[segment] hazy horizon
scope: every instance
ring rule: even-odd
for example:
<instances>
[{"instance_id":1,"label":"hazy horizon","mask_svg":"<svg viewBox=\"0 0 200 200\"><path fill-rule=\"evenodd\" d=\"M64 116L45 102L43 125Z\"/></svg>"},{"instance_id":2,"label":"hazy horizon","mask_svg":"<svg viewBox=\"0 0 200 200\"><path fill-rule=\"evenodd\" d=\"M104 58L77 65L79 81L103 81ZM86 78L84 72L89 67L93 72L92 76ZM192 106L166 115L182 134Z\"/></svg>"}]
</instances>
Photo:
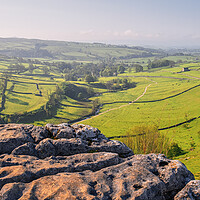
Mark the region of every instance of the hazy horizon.
<instances>
[{"instance_id":1,"label":"hazy horizon","mask_svg":"<svg viewBox=\"0 0 200 200\"><path fill-rule=\"evenodd\" d=\"M200 1L196 0L171 0L167 1L153 0L100 0L81 0L41 0L43 1L36 0L32 1L20 0L16 1L12 0L0 0L1 5L0 10L0 16L2 20L0 22L0 38L21 38L64 41L79 42L97 42L109 44L119 44L161 47L200 47L200 28L198 25L198 19L200 19L200 14L199 9L200 5Z\"/></svg>"}]
</instances>

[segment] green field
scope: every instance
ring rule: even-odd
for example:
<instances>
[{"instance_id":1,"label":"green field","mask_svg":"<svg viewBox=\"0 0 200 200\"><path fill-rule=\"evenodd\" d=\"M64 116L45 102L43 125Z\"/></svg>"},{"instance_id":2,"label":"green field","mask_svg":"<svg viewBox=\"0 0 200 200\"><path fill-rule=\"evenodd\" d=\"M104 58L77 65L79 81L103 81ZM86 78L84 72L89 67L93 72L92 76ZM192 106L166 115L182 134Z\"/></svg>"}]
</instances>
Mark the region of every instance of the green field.
<instances>
[{"instance_id":1,"label":"green field","mask_svg":"<svg viewBox=\"0 0 200 200\"><path fill-rule=\"evenodd\" d=\"M100 115L91 118L80 122L86 124L99 128L107 137L125 135L129 129L140 124L154 124L161 128L169 127L179 123L183 122L192 118L200 116L200 109L199 105L200 99L200 79L196 79L200 76L199 63L194 63L177 66L173 68L163 68L147 72L133 73L123 73L120 78L125 78L138 84L135 88L114 92L110 92L106 89L97 88L93 87L94 91L101 94L97 97L92 97L90 100L98 99L101 105ZM6 94L6 98L5 109L0 113L7 114L29 112L38 109L48 101L48 95L55 91L56 85L65 80L59 77L51 80L49 78L38 75L30 76L23 75L14 75L8 83ZM199 135L200 129L200 119L197 119L187 124L161 131L177 142L186 153L176 158L180 160L199 178L200 170L200 161L199 150L200 139ZM58 123L76 120L91 113L92 102L77 101L77 100L67 97L61 101L61 105L58 109L56 115L50 118L39 121L32 121L36 125L44 125L47 123ZM102 83L113 79L113 77L103 77L98 80ZM86 87L90 85L82 81L72 83ZM192 69L191 71L179 73L183 67L189 67ZM38 96L38 91L35 83L39 84L39 88L42 92L42 96ZM135 102L129 104L143 94L147 86L149 86L145 94ZM191 144L192 140L195 144L195 148L191 149Z\"/></svg>"},{"instance_id":2,"label":"green field","mask_svg":"<svg viewBox=\"0 0 200 200\"><path fill-rule=\"evenodd\" d=\"M106 112L101 115L79 122L99 128L107 137L114 136L126 135L127 130L140 124L156 124L160 128L164 128L183 122L192 118L200 116L200 109L199 105L200 99L200 80L194 78L189 80L185 79L157 78L148 78L146 79L142 78L134 78L139 83L137 87L126 91L118 92L112 95L106 93L100 97L102 103L106 103L101 110L101 112ZM196 119L185 126L183 125L163 131L163 133L167 132L167 135L180 145L183 150L187 153L177 158L187 165L187 166L199 179L200 169L200 156L199 152L200 136L199 134L200 130L200 119ZM151 84L144 96L136 102L132 104L125 103L116 103L122 101L131 101L135 99L143 93L144 89L150 82ZM191 73L191 72L185 72L181 74L173 74L168 73L167 76L172 77L182 77ZM154 72L152 76L166 76L167 72L161 73L164 71L168 71L168 69ZM191 142L195 141L195 148L191 150ZM195 76L198 77L200 72L196 71ZM121 104L126 106L120 108ZM110 110L114 108L117 109ZM104 111L108 110L108 112Z\"/></svg>"},{"instance_id":3,"label":"green field","mask_svg":"<svg viewBox=\"0 0 200 200\"><path fill-rule=\"evenodd\" d=\"M182 162L195 174L196 178L200 179L200 108L199 104L200 100L200 65L198 56L190 55L177 56L173 55L168 56L164 51L138 47L133 47L98 44L88 44L52 41L6 39L0 39L0 53L6 52L6 55L0 55L1 91L1 99L5 98L5 103L0 113L2 118L8 122L19 122L11 120L11 116L33 116L29 120L31 124L42 126L48 123L52 123L56 124L64 122L73 122L77 120L79 123L88 124L98 128L108 137L126 135L128 130L135 126L143 124L148 125L156 125L160 129L169 127L165 130L159 130L164 133L175 142L184 150L185 154L177 157ZM68 96L63 96L55 107L54 112L47 116L43 112L50 101L51 97L61 85L61 83L66 83L64 75L68 73L73 73L77 75L77 81L67 81L77 87L88 90L92 90L95 93L86 98L79 99ZM98 64L104 63L107 68L120 65L125 65L125 72L111 77L102 77L99 72L98 80L93 83L85 83L84 76L91 71L83 71L83 64L91 64L98 69ZM136 83L136 87L116 90L111 90L102 86L114 79L126 79L130 82ZM156 68L148 69L148 63L161 58L176 61L174 65ZM10 65L21 63L26 69L19 72L10 72ZM74 64L72 68L67 68L65 71L58 67L57 62L64 62ZM89 117L93 112L94 102L97 101L99 108L99 114ZM134 64L139 64L144 68L143 72L135 72ZM7 87L3 95L3 86L6 74L10 76L7 79ZM28 69L30 63L34 63L34 69L31 73ZM173 126L194 118L193 121L174 127ZM191 71L182 72L183 67L188 67ZM22 58L18 57L22 49L25 56ZM37 45L41 45L40 51L36 52ZM43 72L45 67L47 67L48 73ZM36 111L38 119L33 117ZM21 123L25 122L23 117ZM33 57L33 55L38 55L38 57ZM93 70L92 66L89 70ZM45 56L39 57L44 54Z\"/></svg>"}]
</instances>

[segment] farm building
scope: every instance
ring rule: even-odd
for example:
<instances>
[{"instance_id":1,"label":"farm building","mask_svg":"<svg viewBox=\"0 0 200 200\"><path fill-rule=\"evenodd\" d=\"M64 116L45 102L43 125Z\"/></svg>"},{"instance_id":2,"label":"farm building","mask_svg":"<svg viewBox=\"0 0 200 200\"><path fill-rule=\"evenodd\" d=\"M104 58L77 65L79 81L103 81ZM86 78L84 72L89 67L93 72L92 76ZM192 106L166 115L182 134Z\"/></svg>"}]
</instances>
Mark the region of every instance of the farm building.
<instances>
[{"instance_id":1,"label":"farm building","mask_svg":"<svg viewBox=\"0 0 200 200\"><path fill-rule=\"evenodd\" d=\"M182 68L182 72L190 71L191 70L187 67L183 67L185 68Z\"/></svg>"}]
</instances>

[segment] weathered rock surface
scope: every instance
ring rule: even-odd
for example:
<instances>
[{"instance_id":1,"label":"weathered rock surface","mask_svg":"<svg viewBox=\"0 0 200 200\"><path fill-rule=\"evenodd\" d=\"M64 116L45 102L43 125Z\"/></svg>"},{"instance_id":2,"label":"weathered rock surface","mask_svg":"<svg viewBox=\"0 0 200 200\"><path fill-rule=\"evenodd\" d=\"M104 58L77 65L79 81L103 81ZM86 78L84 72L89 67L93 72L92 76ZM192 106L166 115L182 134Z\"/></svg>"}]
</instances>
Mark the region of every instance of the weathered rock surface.
<instances>
[{"instance_id":1,"label":"weathered rock surface","mask_svg":"<svg viewBox=\"0 0 200 200\"><path fill-rule=\"evenodd\" d=\"M174 199L177 200L185 200L189 199L194 200L200 200L200 180L195 180L191 181L176 195Z\"/></svg>"},{"instance_id":2,"label":"weathered rock surface","mask_svg":"<svg viewBox=\"0 0 200 200\"><path fill-rule=\"evenodd\" d=\"M65 123L58 125L47 124L44 128L31 125L21 125L13 124L1 125L0 130L0 154L7 153L11 153L17 155L27 155L36 156L40 158L43 158L51 156L57 156L62 155L66 156L80 153L99 152L111 152L120 154L122 156L127 157L133 155L133 153L127 146L122 143L118 141L114 141L110 140L103 135L98 129L91 127L87 125L75 125L71 126Z\"/></svg>"},{"instance_id":3,"label":"weathered rock surface","mask_svg":"<svg viewBox=\"0 0 200 200\"><path fill-rule=\"evenodd\" d=\"M6 200L49 199L60 199L64 200L77 199L123 199L131 199L144 200L146 199L159 200L173 199L176 194L176 199L198 199L199 186L199 182L193 182L194 177L181 162L167 159L164 155L148 154L150 155L133 155L133 153L127 146L120 142L107 139L98 129L89 126L81 125L75 125L71 126L66 124L55 125L47 124L45 128L28 125L19 125L13 124L0 126L0 148L1 152L0 159L0 199Z\"/></svg>"}]
</instances>

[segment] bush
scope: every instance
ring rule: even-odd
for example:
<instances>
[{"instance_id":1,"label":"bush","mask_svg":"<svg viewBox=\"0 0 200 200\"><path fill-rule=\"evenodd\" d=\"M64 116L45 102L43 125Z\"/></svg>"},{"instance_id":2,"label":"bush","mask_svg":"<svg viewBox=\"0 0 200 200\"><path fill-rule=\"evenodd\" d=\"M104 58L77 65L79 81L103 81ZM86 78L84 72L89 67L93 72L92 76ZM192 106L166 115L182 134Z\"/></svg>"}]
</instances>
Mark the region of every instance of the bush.
<instances>
[{"instance_id":1,"label":"bush","mask_svg":"<svg viewBox=\"0 0 200 200\"><path fill-rule=\"evenodd\" d=\"M180 155L183 154L183 150L181 149L177 143L172 143L170 147L168 149L168 155L166 155L170 158L172 158Z\"/></svg>"},{"instance_id":2,"label":"bush","mask_svg":"<svg viewBox=\"0 0 200 200\"><path fill-rule=\"evenodd\" d=\"M123 141L128 147L132 149L135 154L140 154L157 153L161 153L171 158L175 156L177 156L183 153L182 149L176 143L172 143L172 139L170 139L164 134L160 133L157 126L153 125L142 125L134 127L127 132L127 137L123 139Z\"/></svg>"},{"instance_id":3,"label":"bush","mask_svg":"<svg viewBox=\"0 0 200 200\"><path fill-rule=\"evenodd\" d=\"M154 61L149 63L147 67L149 68L147 69L156 68L167 66L173 65L176 63L174 61L168 60L156 60Z\"/></svg>"},{"instance_id":4,"label":"bush","mask_svg":"<svg viewBox=\"0 0 200 200\"><path fill-rule=\"evenodd\" d=\"M61 84L61 88L65 96L67 96L76 100L83 100L88 98L94 95L95 94L93 88L89 87L86 88L84 87L77 86L74 84L64 82L64 83Z\"/></svg>"}]
</instances>

